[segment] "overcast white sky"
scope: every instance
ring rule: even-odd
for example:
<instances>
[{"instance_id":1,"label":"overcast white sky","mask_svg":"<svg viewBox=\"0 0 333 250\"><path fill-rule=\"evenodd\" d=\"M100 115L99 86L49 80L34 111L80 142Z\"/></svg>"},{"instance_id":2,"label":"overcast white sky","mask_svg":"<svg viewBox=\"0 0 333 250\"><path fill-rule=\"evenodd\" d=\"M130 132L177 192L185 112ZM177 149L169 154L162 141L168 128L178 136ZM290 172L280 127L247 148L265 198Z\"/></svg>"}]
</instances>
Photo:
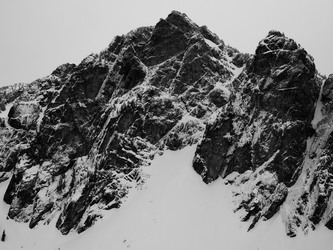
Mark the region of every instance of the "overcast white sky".
<instances>
[{"instance_id":1,"label":"overcast white sky","mask_svg":"<svg viewBox=\"0 0 333 250\"><path fill-rule=\"evenodd\" d=\"M184 12L195 22L199 25L206 25L223 40L228 44L243 52L253 53L259 41L266 36L269 30L276 29L281 31L301 44L314 58L319 72L327 75L333 72L333 0L206 0L202 1L192 0L167 0L161 1L151 0L52 0L0 0L0 85L7 85L19 82L29 82L49 74L59 65L66 62L78 63L91 52L99 52L107 46L114 36L124 34L137 27L155 25L160 18L164 18L173 10Z\"/></svg>"}]
</instances>

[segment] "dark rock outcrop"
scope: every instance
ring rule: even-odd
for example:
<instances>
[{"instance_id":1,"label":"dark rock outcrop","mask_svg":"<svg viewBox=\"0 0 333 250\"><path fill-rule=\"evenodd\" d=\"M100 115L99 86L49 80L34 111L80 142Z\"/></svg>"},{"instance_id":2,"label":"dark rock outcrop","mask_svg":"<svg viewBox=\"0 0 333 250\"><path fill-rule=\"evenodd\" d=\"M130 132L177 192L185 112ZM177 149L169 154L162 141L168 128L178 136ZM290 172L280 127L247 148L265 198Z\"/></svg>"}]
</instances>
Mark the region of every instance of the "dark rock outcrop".
<instances>
[{"instance_id":1,"label":"dark rock outcrop","mask_svg":"<svg viewBox=\"0 0 333 250\"><path fill-rule=\"evenodd\" d=\"M329 113L332 108L333 92L333 74L331 74L324 82L322 91L322 95L321 99L324 105L326 110L324 110L325 113Z\"/></svg>"}]
</instances>

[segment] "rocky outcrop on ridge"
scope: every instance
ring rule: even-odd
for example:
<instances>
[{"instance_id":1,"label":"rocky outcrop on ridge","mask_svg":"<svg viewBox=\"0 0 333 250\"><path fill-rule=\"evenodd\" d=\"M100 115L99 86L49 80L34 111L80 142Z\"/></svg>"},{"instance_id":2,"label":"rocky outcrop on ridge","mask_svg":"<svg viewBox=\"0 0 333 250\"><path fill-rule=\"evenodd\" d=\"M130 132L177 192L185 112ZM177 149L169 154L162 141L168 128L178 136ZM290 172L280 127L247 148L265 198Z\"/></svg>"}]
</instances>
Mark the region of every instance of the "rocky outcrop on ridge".
<instances>
[{"instance_id":1,"label":"rocky outcrop on ridge","mask_svg":"<svg viewBox=\"0 0 333 250\"><path fill-rule=\"evenodd\" d=\"M156 153L162 153L165 149L178 150L189 145L198 144L193 163L194 168L207 184L221 177L234 189L236 210L243 213L242 221L250 221L249 230L262 219L271 219L281 208L288 235L295 236L300 227L304 232L322 222L329 228L333 228L331 208L331 132L332 77L325 79L317 73L312 57L296 42L277 31L271 31L259 44L254 55L244 54L227 45L206 27L195 24L184 14L174 11L168 17L159 21L155 26L139 28L124 35L115 37L108 47L99 54L91 54L78 65L70 64L61 65L49 75L33 82L0 89L0 180L8 185L3 201L11 205L7 216L17 221L29 223L30 228L56 220L56 226L64 235L73 230L81 232L88 228L108 210L120 208L131 189L143 185L147 177L144 170ZM320 87L325 80L322 91Z\"/></svg>"},{"instance_id":2,"label":"rocky outcrop on ridge","mask_svg":"<svg viewBox=\"0 0 333 250\"><path fill-rule=\"evenodd\" d=\"M314 133L311 123L314 113L315 104L319 94L320 83L315 78L315 67L311 58L307 54L305 50L301 48L292 40L287 38L279 32L270 32L266 38L260 42L255 54L247 64L243 72L232 84L230 102L223 107L214 121L209 124L205 133L205 140L199 145L194 163L194 167L203 177L206 182L212 181L220 175L225 176L234 171L241 172L248 170L254 170L270 159L274 155L269 167L277 174L278 180L289 186L293 183L292 177L302 161L307 139ZM214 148L216 152L206 150L206 148Z\"/></svg>"}]
</instances>

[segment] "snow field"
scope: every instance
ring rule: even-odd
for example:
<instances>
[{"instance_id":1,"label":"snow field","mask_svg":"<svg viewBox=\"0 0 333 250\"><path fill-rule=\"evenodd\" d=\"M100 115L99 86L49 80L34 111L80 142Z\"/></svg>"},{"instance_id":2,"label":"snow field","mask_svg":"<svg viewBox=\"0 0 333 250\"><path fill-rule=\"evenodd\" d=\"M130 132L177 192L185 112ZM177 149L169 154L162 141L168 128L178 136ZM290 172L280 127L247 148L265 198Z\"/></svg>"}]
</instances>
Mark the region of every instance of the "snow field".
<instances>
[{"instance_id":1,"label":"snow field","mask_svg":"<svg viewBox=\"0 0 333 250\"><path fill-rule=\"evenodd\" d=\"M212 250L218 249L233 250L255 250L259 249L276 250L280 249L287 250L308 249L329 250L333 244L332 232L323 227L318 228L307 236L300 234L295 238L288 238L279 212L270 221L260 222L252 231L246 232L250 222L240 222L240 212L233 213L232 186L226 186L223 179L219 179L208 185L203 183L200 176L196 174L192 168L192 161L196 146L191 146L179 151L167 151L161 156L156 156L151 165L144 168L144 172L149 176L144 184L138 188L130 191L126 201L120 209L115 209L105 212L104 218L96 223L93 227L80 234L72 233L66 236L61 235L55 228L56 217L49 226L39 225L36 229L30 230L27 224L18 223L5 219L9 206L1 202L0 211L0 230L6 229L7 240L0 243L0 249L12 250L16 249L43 250L109 250L113 249L158 250L182 250L186 249L197 250L207 249ZM2 197L8 182L0 184L0 193Z\"/></svg>"}]
</instances>

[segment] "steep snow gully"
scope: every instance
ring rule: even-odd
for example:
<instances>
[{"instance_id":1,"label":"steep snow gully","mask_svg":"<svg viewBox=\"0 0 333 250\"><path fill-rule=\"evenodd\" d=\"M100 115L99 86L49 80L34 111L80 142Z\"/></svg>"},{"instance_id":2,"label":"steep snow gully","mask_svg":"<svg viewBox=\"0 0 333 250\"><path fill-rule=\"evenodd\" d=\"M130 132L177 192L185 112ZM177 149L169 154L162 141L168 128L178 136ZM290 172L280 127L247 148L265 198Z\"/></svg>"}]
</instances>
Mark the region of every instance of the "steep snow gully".
<instances>
[{"instance_id":1,"label":"steep snow gully","mask_svg":"<svg viewBox=\"0 0 333 250\"><path fill-rule=\"evenodd\" d=\"M278 31L272 31L259 43L254 55L245 54L227 45L205 26L199 26L182 13L174 11L154 26L142 27L114 39L107 48L98 54L91 54L78 65L70 64L61 65L50 74L29 84L21 84L0 88L0 197L0 233L5 233L4 241L0 241L0 249L57 250L162 249L225 249L230 250L257 249L314 249L329 250L333 244L333 86L333 75L326 77L317 72L313 59L299 44Z\"/></svg>"}]
</instances>

